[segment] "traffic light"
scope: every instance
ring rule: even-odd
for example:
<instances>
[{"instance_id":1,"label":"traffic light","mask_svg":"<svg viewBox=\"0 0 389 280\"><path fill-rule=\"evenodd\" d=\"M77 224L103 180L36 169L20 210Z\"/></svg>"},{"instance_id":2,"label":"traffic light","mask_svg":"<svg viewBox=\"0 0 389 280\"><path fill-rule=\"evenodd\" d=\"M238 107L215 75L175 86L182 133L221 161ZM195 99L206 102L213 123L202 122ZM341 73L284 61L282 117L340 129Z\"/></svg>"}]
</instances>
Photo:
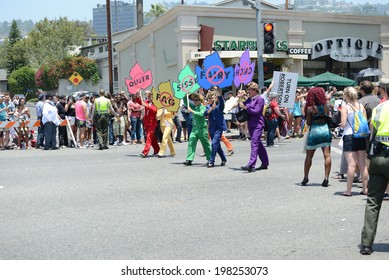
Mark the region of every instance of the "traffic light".
<instances>
[{"instance_id":1,"label":"traffic light","mask_svg":"<svg viewBox=\"0 0 389 280\"><path fill-rule=\"evenodd\" d=\"M265 23L263 24L264 38L264 54L273 54L274 52L275 46L274 37L274 27L275 27L273 23Z\"/></svg>"}]
</instances>

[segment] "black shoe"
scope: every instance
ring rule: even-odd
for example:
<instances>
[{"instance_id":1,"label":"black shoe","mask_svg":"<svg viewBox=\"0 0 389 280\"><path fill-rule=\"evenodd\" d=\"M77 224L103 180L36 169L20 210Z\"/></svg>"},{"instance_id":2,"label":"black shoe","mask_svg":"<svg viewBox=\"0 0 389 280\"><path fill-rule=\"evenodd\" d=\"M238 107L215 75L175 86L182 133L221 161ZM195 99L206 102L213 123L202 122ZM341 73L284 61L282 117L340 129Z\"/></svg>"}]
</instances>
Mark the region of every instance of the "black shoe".
<instances>
[{"instance_id":1,"label":"black shoe","mask_svg":"<svg viewBox=\"0 0 389 280\"><path fill-rule=\"evenodd\" d=\"M268 168L268 166L262 165L259 167L255 169L258 170L267 170Z\"/></svg>"},{"instance_id":2,"label":"black shoe","mask_svg":"<svg viewBox=\"0 0 389 280\"><path fill-rule=\"evenodd\" d=\"M45 147L44 150L49 150L51 148Z\"/></svg>"},{"instance_id":3,"label":"black shoe","mask_svg":"<svg viewBox=\"0 0 389 280\"><path fill-rule=\"evenodd\" d=\"M183 163L183 164L187 166L191 166L192 165L192 161L188 160Z\"/></svg>"},{"instance_id":4,"label":"black shoe","mask_svg":"<svg viewBox=\"0 0 389 280\"><path fill-rule=\"evenodd\" d=\"M255 171L255 168L250 166L242 166L241 169L246 171L251 172Z\"/></svg>"},{"instance_id":5,"label":"black shoe","mask_svg":"<svg viewBox=\"0 0 389 280\"><path fill-rule=\"evenodd\" d=\"M309 179L308 178L304 178L302 182L301 183L302 186L306 186L309 181Z\"/></svg>"},{"instance_id":6,"label":"black shoe","mask_svg":"<svg viewBox=\"0 0 389 280\"><path fill-rule=\"evenodd\" d=\"M59 148L57 147L53 147L52 150L57 150Z\"/></svg>"},{"instance_id":7,"label":"black shoe","mask_svg":"<svg viewBox=\"0 0 389 280\"><path fill-rule=\"evenodd\" d=\"M207 168L211 168L215 166L214 165L213 163L207 163Z\"/></svg>"},{"instance_id":8,"label":"black shoe","mask_svg":"<svg viewBox=\"0 0 389 280\"><path fill-rule=\"evenodd\" d=\"M108 146L104 146L103 149L109 149L109 147Z\"/></svg>"},{"instance_id":9,"label":"black shoe","mask_svg":"<svg viewBox=\"0 0 389 280\"><path fill-rule=\"evenodd\" d=\"M328 187L329 182L328 179L324 179L321 185L323 187Z\"/></svg>"},{"instance_id":10,"label":"black shoe","mask_svg":"<svg viewBox=\"0 0 389 280\"><path fill-rule=\"evenodd\" d=\"M221 166L225 166L226 165L226 161L222 161L221 164Z\"/></svg>"},{"instance_id":11,"label":"black shoe","mask_svg":"<svg viewBox=\"0 0 389 280\"><path fill-rule=\"evenodd\" d=\"M103 146L99 146L99 150L103 150L105 148Z\"/></svg>"},{"instance_id":12,"label":"black shoe","mask_svg":"<svg viewBox=\"0 0 389 280\"><path fill-rule=\"evenodd\" d=\"M362 245L362 247L360 251L360 254L365 255L371 255L373 251L371 246L366 246Z\"/></svg>"}]
</instances>

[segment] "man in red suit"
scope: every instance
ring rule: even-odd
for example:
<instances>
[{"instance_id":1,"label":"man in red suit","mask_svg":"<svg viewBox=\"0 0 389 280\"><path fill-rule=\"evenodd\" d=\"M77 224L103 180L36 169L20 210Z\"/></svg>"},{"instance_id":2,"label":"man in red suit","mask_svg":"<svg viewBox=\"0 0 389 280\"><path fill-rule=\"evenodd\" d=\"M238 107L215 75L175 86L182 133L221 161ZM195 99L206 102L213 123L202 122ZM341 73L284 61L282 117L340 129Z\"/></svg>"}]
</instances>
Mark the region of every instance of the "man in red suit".
<instances>
[{"instance_id":1,"label":"man in red suit","mask_svg":"<svg viewBox=\"0 0 389 280\"><path fill-rule=\"evenodd\" d=\"M154 151L154 155L158 154L160 148L157 140L155 135L155 131L157 126L157 121L156 117L157 109L152 102L152 94L149 90L145 91L146 96L146 100L141 99L142 104L144 107L143 125L146 133L146 143L143 150L139 155L143 158L147 156L150 150L152 145Z\"/></svg>"}]
</instances>

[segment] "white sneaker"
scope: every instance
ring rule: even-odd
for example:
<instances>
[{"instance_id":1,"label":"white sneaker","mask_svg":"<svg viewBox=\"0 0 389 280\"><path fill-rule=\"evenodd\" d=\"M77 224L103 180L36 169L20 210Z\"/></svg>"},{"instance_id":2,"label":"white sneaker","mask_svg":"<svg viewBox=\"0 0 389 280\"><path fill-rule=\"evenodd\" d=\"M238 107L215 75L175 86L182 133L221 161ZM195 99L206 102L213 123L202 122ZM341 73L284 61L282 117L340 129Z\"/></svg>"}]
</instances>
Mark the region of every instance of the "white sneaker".
<instances>
[{"instance_id":1,"label":"white sneaker","mask_svg":"<svg viewBox=\"0 0 389 280\"><path fill-rule=\"evenodd\" d=\"M119 146L127 146L128 144L124 141L123 141L119 143Z\"/></svg>"},{"instance_id":2,"label":"white sneaker","mask_svg":"<svg viewBox=\"0 0 389 280\"><path fill-rule=\"evenodd\" d=\"M118 140L114 142L113 146L118 146L119 145L119 141Z\"/></svg>"}]
</instances>

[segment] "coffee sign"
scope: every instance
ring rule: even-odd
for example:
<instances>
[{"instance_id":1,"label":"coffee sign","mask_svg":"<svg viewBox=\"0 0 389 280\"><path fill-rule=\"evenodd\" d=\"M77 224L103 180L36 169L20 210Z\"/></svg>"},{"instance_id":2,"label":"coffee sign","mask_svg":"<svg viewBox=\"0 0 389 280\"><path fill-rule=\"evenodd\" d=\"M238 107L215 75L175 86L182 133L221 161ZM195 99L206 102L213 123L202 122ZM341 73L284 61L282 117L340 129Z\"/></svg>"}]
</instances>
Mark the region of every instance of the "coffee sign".
<instances>
[{"instance_id":1,"label":"coffee sign","mask_svg":"<svg viewBox=\"0 0 389 280\"><path fill-rule=\"evenodd\" d=\"M324 56L329 55L333 59L338 61L347 62L353 62L365 60L369 56L373 57L380 60L383 60L383 45L369 40L352 37L337 37L335 38L331 38L325 39L312 43L312 54L311 59L315 59Z\"/></svg>"}]
</instances>

